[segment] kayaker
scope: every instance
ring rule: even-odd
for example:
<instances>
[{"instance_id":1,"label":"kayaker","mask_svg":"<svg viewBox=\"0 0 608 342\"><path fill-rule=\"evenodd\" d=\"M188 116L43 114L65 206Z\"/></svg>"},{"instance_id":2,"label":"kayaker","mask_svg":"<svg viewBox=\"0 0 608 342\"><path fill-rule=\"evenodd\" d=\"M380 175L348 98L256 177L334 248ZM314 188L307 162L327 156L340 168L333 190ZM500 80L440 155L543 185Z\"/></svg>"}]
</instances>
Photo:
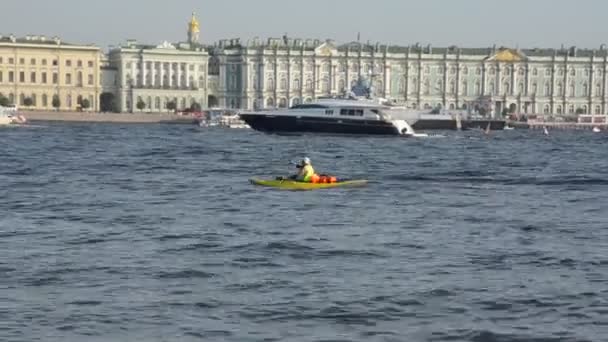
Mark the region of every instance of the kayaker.
<instances>
[{"instance_id":1,"label":"kayaker","mask_svg":"<svg viewBox=\"0 0 608 342\"><path fill-rule=\"evenodd\" d=\"M292 179L303 182L311 182L313 178L315 175L315 171L313 167L309 158L305 157L296 167L300 170L299 171L297 175L292 176Z\"/></svg>"}]
</instances>

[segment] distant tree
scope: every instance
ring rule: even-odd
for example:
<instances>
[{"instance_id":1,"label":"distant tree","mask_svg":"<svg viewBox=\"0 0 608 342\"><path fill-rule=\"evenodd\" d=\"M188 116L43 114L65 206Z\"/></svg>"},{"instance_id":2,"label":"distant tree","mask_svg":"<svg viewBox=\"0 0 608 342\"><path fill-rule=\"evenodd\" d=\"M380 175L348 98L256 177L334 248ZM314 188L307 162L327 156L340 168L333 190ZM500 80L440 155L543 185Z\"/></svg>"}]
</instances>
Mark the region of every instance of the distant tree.
<instances>
[{"instance_id":1,"label":"distant tree","mask_svg":"<svg viewBox=\"0 0 608 342\"><path fill-rule=\"evenodd\" d=\"M142 99L138 99L137 103L136 104L137 109L139 109L141 111L146 108L146 104L145 103Z\"/></svg>"},{"instance_id":2,"label":"distant tree","mask_svg":"<svg viewBox=\"0 0 608 342\"><path fill-rule=\"evenodd\" d=\"M190 106L190 110L194 112L200 112L201 110L201 105L199 103L195 102Z\"/></svg>"},{"instance_id":3,"label":"distant tree","mask_svg":"<svg viewBox=\"0 0 608 342\"><path fill-rule=\"evenodd\" d=\"M81 107L83 110L87 110L90 106L90 103L88 99L83 99L81 102Z\"/></svg>"},{"instance_id":4,"label":"distant tree","mask_svg":"<svg viewBox=\"0 0 608 342\"><path fill-rule=\"evenodd\" d=\"M57 111L60 108L61 104L61 102L59 96L55 95L54 94L52 101L52 105Z\"/></svg>"},{"instance_id":5,"label":"distant tree","mask_svg":"<svg viewBox=\"0 0 608 342\"><path fill-rule=\"evenodd\" d=\"M168 103L167 101L166 107L168 111L175 111L177 107L175 101L169 101Z\"/></svg>"},{"instance_id":6,"label":"distant tree","mask_svg":"<svg viewBox=\"0 0 608 342\"><path fill-rule=\"evenodd\" d=\"M24 106L29 107L33 106L33 102L34 103L32 98L31 97L27 97L23 99L23 102Z\"/></svg>"},{"instance_id":7,"label":"distant tree","mask_svg":"<svg viewBox=\"0 0 608 342\"><path fill-rule=\"evenodd\" d=\"M505 107L502 111L502 117L507 117L509 113L509 110L506 108Z\"/></svg>"},{"instance_id":8,"label":"distant tree","mask_svg":"<svg viewBox=\"0 0 608 342\"><path fill-rule=\"evenodd\" d=\"M580 108L577 108L575 113L579 115L584 114L585 114L584 111L585 113L584 109L579 107Z\"/></svg>"},{"instance_id":9,"label":"distant tree","mask_svg":"<svg viewBox=\"0 0 608 342\"><path fill-rule=\"evenodd\" d=\"M8 98L3 95L0 95L0 106L4 106L5 107L10 105L11 103L11 102Z\"/></svg>"}]
</instances>

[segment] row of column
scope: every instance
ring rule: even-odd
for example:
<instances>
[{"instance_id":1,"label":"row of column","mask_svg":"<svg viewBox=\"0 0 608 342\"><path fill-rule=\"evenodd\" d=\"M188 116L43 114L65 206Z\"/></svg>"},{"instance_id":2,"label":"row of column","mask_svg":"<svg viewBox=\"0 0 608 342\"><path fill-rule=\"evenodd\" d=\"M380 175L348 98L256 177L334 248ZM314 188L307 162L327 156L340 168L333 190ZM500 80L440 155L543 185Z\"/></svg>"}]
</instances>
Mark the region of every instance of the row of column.
<instances>
[{"instance_id":1,"label":"row of column","mask_svg":"<svg viewBox=\"0 0 608 342\"><path fill-rule=\"evenodd\" d=\"M162 62L152 62L152 68L147 67L147 61L141 62L141 69L139 73L139 77L138 84L142 86L161 87L191 87L191 77L189 69L190 65L186 63ZM131 63L131 74L136 75L136 63ZM198 75L195 69L193 82L197 82ZM148 77L151 73L151 77L148 82ZM158 63L160 67L156 67Z\"/></svg>"}]
</instances>

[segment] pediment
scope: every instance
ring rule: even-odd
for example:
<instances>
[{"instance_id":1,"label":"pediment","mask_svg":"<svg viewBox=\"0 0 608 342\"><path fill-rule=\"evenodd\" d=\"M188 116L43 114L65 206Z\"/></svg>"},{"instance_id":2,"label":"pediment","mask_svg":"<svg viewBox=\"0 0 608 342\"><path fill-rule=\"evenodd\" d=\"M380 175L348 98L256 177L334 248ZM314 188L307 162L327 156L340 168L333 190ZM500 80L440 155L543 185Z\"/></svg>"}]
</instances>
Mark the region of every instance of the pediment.
<instances>
[{"instance_id":1,"label":"pediment","mask_svg":"<svg viewBox=\"0 0 608 342\"><path fill-rule=\"evenodd\" d=\"M508 63L512 63L524 61L528 58L524 54L517 50L508 48L502 48L495 54L487 58L487 60Z\"/></svg>"},{"instance_id":2,"label":"pediment","mask_svg":"<svg viewBox=\"0 0 608 342\"><path fill-rule=\"evenodd\" d=\"M326 42L318 46L315 50L315 54L321 56L331 56L337 54L337 49L335 45L330 42Z\"/></svg>"}]
</instances>

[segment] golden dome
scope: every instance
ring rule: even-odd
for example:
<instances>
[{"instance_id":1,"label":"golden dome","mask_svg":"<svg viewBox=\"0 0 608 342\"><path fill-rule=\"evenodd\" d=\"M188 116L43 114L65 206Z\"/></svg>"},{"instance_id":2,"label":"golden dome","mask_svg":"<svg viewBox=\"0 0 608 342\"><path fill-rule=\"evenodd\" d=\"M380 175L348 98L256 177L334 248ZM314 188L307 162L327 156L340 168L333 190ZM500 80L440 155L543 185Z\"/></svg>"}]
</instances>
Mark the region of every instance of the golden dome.
<instances>
[{"instance_id":1,"label":"golden dome","mask_svg":"<svg viewBox=\"0 0 608 342\"><path fill-rule=\"evenodd\" d=\"M200 31L200 25L197 19L196 20L195 11L194 13L193 11L191 20L189 23L189 32L194 33L199 33Z\"/></svg>"}]
</instances>

